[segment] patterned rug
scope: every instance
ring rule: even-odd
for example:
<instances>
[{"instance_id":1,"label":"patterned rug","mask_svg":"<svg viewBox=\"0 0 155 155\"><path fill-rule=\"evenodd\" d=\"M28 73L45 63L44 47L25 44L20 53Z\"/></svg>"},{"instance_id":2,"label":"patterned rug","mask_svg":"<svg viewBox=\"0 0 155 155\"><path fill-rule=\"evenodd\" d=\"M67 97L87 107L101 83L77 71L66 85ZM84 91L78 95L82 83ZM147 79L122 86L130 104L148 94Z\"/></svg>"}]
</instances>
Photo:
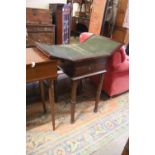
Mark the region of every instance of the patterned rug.
<instances>
[{"instance_id":1,"label":"patterned rug","mask_svg":"<svg viewBox=\"0 0 155 155\"><path fill-rule=\"evenodd\" d=\"M70 103L69 105L70 98L68 93L63 95L59 97L58 103L56 105L56 130L52 131L51 117L50 112L50 107L47 102L48 114L42 114L42 108L39 112L39 109L37 113L34 117L28 116L27 117L27 155L89 155L94 153L98 149L106 145L123 134L128 132L128 93L126 93L116 97L107 99L102 93L99 105L99 109L97 113L93 112L95 96L95 90L93 86L87 80L87 85L83 90L82 94L77 97L76 111L75 120L75 124L70 124ZM42 106L40 103L36 103L27 107L27 112L31 110L32 108L36 109Z\"/></svg>"}]
</instances>

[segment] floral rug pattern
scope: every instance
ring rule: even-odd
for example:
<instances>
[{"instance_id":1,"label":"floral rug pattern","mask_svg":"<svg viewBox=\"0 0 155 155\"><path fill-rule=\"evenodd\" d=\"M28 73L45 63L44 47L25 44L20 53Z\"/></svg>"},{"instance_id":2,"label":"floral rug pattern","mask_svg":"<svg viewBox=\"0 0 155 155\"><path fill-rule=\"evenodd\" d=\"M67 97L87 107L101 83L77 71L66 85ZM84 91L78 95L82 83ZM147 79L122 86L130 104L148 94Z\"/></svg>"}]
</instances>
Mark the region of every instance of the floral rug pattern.
<instances>
[{"instance_id":1,"label":"floral rug pattern","mask_svg":"<svg viewBox=\"0 0 155 155\"><path fill-rule=\"evenodd\" d=\"M47 114L38 113L37 117L33 119L29 118L27 120L27 135L26 139L27 151L27 155L89 155L96 151L97 149L106 145L116 138L120 136L124 133L128 133L128 112L129 114L128 105L128 93L126 93L116 97L107 99L105 101L104 95L102 95L100 100L98 113L93 113L95 95L94 94L95 91L90 84L89 86L85 87L83 93L77 97L76 111L75 118L75 123L70 125L70 109L69 98L70 100L69 94L65 94L60 97L56 106L56 130L52 131L51 117L50 112L50 105L48 105L48 110ZM28 109L32 107L27 107Z\"/></svg>"}]
</instances>

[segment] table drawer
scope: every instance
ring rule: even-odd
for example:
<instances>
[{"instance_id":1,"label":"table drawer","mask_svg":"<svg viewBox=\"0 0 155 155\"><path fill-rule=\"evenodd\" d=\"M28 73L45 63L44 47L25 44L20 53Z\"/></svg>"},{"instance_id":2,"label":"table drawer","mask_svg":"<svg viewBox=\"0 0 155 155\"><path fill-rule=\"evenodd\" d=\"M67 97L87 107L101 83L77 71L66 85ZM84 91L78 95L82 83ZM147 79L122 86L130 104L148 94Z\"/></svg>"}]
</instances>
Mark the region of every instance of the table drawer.
<instances>
[{"instance_id":1,"label":"table drawer","mask_svg":"<svg viewBox=\"0 0 155 155\"><path fill-rule=\"evenodd\" d=\"M80 64L80 63L76 65L75 66L74 76L77 77L75 76L79 76L95 72L103 70L106 68L106 61L94 61L90 62L85 62Z\"/></svg>"},{"instance_id":2,"label":"table drawer","mask_svg":"<svg viewBox=\"0 0 155 155\"><path fill-rule=\"evenodd\" d=\"M27 66L26 69L26 81L28 82L40 80L51 78L55 78L57 75L57 70L56 63L54 60L53 62L49 62L45 63L36 64L35 67L31 67L31 65Z\"/></svg>"},{"instance_id":3,"label":"table drawer","mask_svg":"<svg viewBox=\"0 0 155 155\"><path fill-rule=\"evenodd\" d=\"M75 70L74 74L75 78L77 76L79 76L91 73L103 70L106 68L105 65L106 64L100 64L96 65L92 65L86 66L77 67Z\"/></svg>"},{"instance_id":4,"label":"table drawer","mask_svg":"<svg viewBox=\"0 0 155 155\"><path fill-rule=\"evenodd\" d=\"M106 63L108 58L106 57L102 58L97 58L93 60L88 60L80 62L75 63L67 61L61 61L60 67L64 70L65 73L71 77L81 76L87 74L96 72L106 69Z\"/></svg>"}]
</instances>

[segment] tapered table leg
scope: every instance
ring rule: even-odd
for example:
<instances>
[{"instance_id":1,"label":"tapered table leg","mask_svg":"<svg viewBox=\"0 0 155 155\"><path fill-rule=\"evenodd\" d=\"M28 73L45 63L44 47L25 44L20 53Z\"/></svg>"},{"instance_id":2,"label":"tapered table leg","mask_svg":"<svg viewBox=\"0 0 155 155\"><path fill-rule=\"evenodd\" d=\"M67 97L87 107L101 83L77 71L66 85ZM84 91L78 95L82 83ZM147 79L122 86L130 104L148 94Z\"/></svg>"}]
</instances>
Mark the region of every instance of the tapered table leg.
<instances>
[{"instance_id":1,"label":"tapered table leg","mask_svg":"<svg viewBox=\"0 0 155 155\"><path fill-rule=\"evenodd\" d=\"M75 107L76 101L76 94L77 90L78 80L72 80L72 84L71 97L71 123L74 123Z\"/></svg>"},{"instance_id":2,"label":"tapered table leg","mask_svg":"<svg viewBox=\"0 0 155 155\"><path fill-rule=\"evenodd\" d=\"M54 80L54 96L55 102L58 102L57 89L57 80L58 79Z\"/></svg>"},{"instance_id":3,"label":"tapered table leg","mask_svg":"<svg viewBox=\"0 0 155 155\"><path fill-rule=\"evenodd\" d=\"M43 107L44 113L46 113L46 109L45 98L44 86L43 81L39 81L41 94L42 103Z\"/></svg>"},{"instance_id":4,"label":"tapered table leg","mask_svg":"<svg viewBox=\"0 0 155 155\"><path fill-rule=\"evenodd\" d=\"M100 97L102 87L103 81L103 73L99 75L99 81L97 89L96 97L95 102L94 112L97 112L98 110L98 104Z\"/></svg>"},{"instance_id":5,"label":"tapered table leg","mask_svg":"<svg viewBox=\"0 0 155 155\"><path fill-rule=\"evenodd\" d=\"M48 80L49 88L48 86L49 98L49 102L51 106L51 110L52 122L53 130L55 130L55 108L54 95L54 86L53 82L54 84L53 80Z\"/></svg>"}]
</instances>

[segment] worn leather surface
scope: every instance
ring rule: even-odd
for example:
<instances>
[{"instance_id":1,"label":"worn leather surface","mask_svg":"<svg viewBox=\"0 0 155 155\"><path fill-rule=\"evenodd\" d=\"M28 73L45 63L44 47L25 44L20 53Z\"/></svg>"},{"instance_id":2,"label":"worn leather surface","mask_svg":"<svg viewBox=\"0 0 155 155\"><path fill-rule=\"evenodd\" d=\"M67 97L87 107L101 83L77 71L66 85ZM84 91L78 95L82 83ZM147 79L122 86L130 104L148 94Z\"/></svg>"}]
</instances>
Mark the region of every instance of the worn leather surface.
<instances>
[{"instance_id":1,"label":"worn leather surface","mask_svg":"<svg viewBox=\"0 0 155 155\"><path fill-rule=\"evenodd\" d=\"M36 47L38 48L50 57L54 57L58 58L72 61L76 61L93 58L110 56L112 53L122 45L122 43L120 43L105 37L96 35L93 35L82 43L77 44L59 45L49 45L41 43L36 43Z\"/></svg>"}]
</instances>

